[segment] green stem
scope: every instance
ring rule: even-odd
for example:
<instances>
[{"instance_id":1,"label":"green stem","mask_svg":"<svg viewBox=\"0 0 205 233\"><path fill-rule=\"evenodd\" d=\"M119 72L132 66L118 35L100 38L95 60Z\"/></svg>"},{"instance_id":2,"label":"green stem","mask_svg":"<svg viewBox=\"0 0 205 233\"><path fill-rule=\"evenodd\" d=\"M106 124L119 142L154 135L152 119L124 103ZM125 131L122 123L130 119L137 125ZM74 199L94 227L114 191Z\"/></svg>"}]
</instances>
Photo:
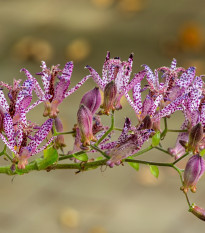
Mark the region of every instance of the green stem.
<instances>
[{"instance_id":1,"label":"green stem","mask_svg":"<svg viewBox=\"0 0 205 233\"><path fill-rule=\"evenodd\" d=\"M171 156L172 156L168 151L163 149L160 147L154 147L154 148L163 152Z\"/></svg>"},{"instance_id":2,"label":"green stem","mask_svg":"<svg viewBox=\"0 0 205 233\"><path fill-rule=\"evenodd\" d=\"M94 145L90 145L91 148L99 152L107 159L111 158L106 154L106 153L101 150L96 146Z\"/></svg>"},{"instance_id":3,"label":"green stem","mask_svg":"<svg viewBox=\"0 0 205 233\"><path fill-rule=\"evenodd\" d=\"M61 155L63 156L59 157L59 161L61 161L69 158L73 158L75 154L76 156L86 153L85 151L80 151L78 152L77 152L73 154L67 155Z\"/></svg>"},{"instance_id":4,"label":"green stem","mask_svg":"<svg viewBox=\"0 0 205 233\"><path fill-rule=\"evenodd\" d=\"M111 125L107 132L95 143L95 146L98 146L110 133L114 128L114 111L112 111L111 118Z\"/></svg>"},{"instance_id":5,"label":"green stem","mask_svg":"<svg viewBox=\"0 0 205 233\"><path fill-rule=\"evenodd\" d=\"M52 167L52 169L77 169L81 171L86 170L90 168L97 167L102 165L106 165L107 159L103 159L105 160L102 160L86 163L69 164L57 164Z\"/></svg>"},{"instance_id":6,"label":"green stem","mask_svg":"<svg viewBox=\"0 0 205 233\"><path fill-rule=\"evenodd\" d=\"M189 132L186 130L177 130L167 129L167 132Z\"/></svg>"},{"instance_id":7,"label":"green stem","mask_svg":"<svg viewBox=\"0 0 205 233\"><path fill-rule=\"evenodd\" d=\"M128 162L136 163L150 165L160 166L173 167L172 164L168 163L153 162L151 161L138 160L132 159L126 159L123 161Z\"/></svg>"},{"instance_id":8,"label":"green stem","mask_svg":"<svg viewBox=\"0 0 205 233\"><path fill-rule=\"evenodd\" d=\"M132 155L131 157L135 157L145 153L153 149L152 145L150 145L150 146Z\"/></svg>"},{"instance_id":9,"label":"green stem","mask_svg":"<svg viewBox=\"0 0 205 233\"><path fill-rule=\"evenodd\" d=\"M168 128L167 127L167 119L165 116L164 121L164 129L161 135L161 139L162 141L165 137L167 133Z\"/></svg>"},{"instance_id":10,"label":"green stem","mask_svg":"<svg viewBox=\"0 0 205 233\"><path fill-rule=\"evenodd\" d=\"M123 131L123 129L115 127L112 129L118 131Z\"/></svg>"},{"instance_id":11,"label":"green stem","mask_svg":"<svg viewBox=\"0 0 205 233\"><path fill-rule=\"evenodd\" d=\"M5 151L4 154L11 162L12 160L12 159Z\"/></svg>"},{"instance_id":12,"label":"green stem","mask_svg":"<svg viewBox=\"0 0 205 233\"><path fill-rule=\"evenodd\" d=\"M189 152L186 153L178 159L173 162L173 164L176 164L177 163L181 160L188 155L189 155Z\"/></svg>"},{"instance_id":13,"label":"green stem","mask_svg":"<svg viewBox=\"0 0 205 233\"><path fill-rule=\"evenodd\" d=\"M53 135L53 136L64 135L76 133L73 131L68 131L66 132L55 132Z\"/></svg>"}]
</instances>

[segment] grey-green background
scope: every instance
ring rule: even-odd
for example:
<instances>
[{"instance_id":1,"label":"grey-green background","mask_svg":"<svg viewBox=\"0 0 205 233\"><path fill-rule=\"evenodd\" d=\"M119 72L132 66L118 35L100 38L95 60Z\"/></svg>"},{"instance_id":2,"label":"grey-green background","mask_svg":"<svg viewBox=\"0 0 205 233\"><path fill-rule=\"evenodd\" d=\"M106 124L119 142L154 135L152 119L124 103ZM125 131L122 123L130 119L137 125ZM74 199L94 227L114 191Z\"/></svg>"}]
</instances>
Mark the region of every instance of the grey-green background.
<instances>
[{"instance_id":1,"label":"grey-green background","mask_svg":"<svg viewBox=\"0 0 205 233\"><path fill-rule=\"evenodd\" d=\"M133 73L141 69L140 64L147 64L152 68L170 64L174 56L178 61L178 66L196 66L198 75L205 73L205 0L199 0L101 0L37 0L33 1L25 0L0 0L0 68L1 80L11 83L14 78L25 78L18 70L24 67L30 70L32 74L40 71L40 61L45 60L49 66L59 64L64 65L67 61L74 60L74 68L71 87L89 73L83 67L88 64L94 67L100 74L106 52L110 51L112 57L119 56L125 61L131 52L135 54L134 58ZM160 178L156 179L150 175L149 168L141 165L139 172L126 165L109 169L99 169L75 175L74 171L33 172L27 175L11 177L0 175L0 232L12 233L56 232L83 233L131 233L140 232L169 233L178 232L182 233L203 232L205 224L187 212L187 205L184 197L180 190L180 181L173 170L160 168ZM67 98L60 107L60 114L65 126L65 130L71 130L76 120L76 113L82 94L94 86L93 80L89 80L79 91ZM116 113L116 125L120 127L123 123L124 117L128 115L132 118L133 124L137 123L136 117L124 99L123 110ZM205 207L204 195L205 191L204 178L201 179L197 193L190 195L191 201ZM29 118L36 122L41 123L45 120L42 116L43 106L39 106L36 110L29 113ZM148 159L159 161L173 161L170 157L155 151L144 157ZM170 127L177 128L183 120L181 114L176 114L170 121ZM176 135L172 133L164 144L166 148L174 145ZM67 150L72 149L73 140L70 135L66 136ZM6 164L2 157L0 164Z\"/></svg>"}]
</instances>

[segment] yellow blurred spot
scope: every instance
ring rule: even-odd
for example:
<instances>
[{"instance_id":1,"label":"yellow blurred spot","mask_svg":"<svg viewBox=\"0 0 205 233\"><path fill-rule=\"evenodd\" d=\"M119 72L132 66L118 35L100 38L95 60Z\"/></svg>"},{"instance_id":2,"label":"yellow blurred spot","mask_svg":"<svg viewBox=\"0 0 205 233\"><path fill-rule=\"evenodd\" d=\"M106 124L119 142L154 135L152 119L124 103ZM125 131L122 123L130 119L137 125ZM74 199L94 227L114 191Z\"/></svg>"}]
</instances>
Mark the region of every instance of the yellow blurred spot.
<instances>
[{"instance_id":1,"label":"yellow blurred spot","mask_svg":"<svg viewBox=\"0 0 205 233\"><path fill-rule=\"evenodd\" d=\"M127 13L132 13L130 12L134 13L140 11L144 9L146 5L146 0L119 0L118 7L120 11Z\"/></svg>"},{"instance_id":2,"label":"yellow blurred spot","mask_svg":"<svg viewBox=\"0 0 205 233\"><path fill-rule=\"evenodd\" d=\"M104 228L100 226L95 226L97 227L93 227L89 232L90 233L107 233L107 232Z\"/></svg>"},{"instance_id":3,"label":"yellow blurred spot","mask_svg":"<svg viewBox=\"0 0 205 233\"><path fill-rule=\"evenodd\" d=\"M113 4L114 0L91 0L92 4L97 7L100 8L107 8L111 6Z\"/></svg>"},{"instance_id":4,"label":"yellow blurred spot","mask_svg":"<svg viewBox=\"0 0 205 233\"><path fill-rule=\"evenodd\" d=\"M53 54L53 50L50 44L45 40L29 36L25 37L24 37L17 42L16 43L13 47L11 52L14 57L18 59L25 60L33 60L38 62L44 60L48 60L52 58Z\"/></svg>"},{"instance_id":5,"label":"yellow blurred spot","mask_svg":"<svg viewBox=\"0 0 205 233\"><path fill-rule=\"evenodd\" d=\"M182 25L179 30L179 43L180 47L184 50L197 50L201 48L203 43L202 29L201 28L197 23L187 23L183 25Z\"/></svg>"},{"instance_id":6,"label":"yellow blurred spot","mask_svg":"<svg viewBox=\"0 0 205 233\"><path fill-rule=\"evenodd\" d=\"M89 56L91 49L90 43L85 39L81 38L79 38L74 40L69 44L67 45L66 50L66 57L70 60L76 61L78 62L83 60Z\"/></svg>"},{"instance_id":7,"label":"yellow blurred spot","mask_svg":"<svg viewBox=\"0 0 205 233\"><path fill-rule=\"evenodd\" d=\"M61 214L60 215L60 223L64 226L71 228L75 228L78 227L79 223L79 215L78 211L72 208L68 208L64 210L63 210Z\"/></svg>"}]
</instances>

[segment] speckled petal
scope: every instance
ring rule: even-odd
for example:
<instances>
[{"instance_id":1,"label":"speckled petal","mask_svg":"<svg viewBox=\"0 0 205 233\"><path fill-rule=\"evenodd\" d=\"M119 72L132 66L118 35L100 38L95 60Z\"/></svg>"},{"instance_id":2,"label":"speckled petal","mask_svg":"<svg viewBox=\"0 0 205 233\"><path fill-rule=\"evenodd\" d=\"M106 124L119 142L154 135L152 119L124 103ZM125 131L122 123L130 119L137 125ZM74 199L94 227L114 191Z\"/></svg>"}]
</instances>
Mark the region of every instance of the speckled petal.
<instances>
[{"instance_id":1,"label":"speckled petal","mask_svg":"<svg viewBox=\"0 0 205 233\"><path fill-rule=\"evenodd\" d=\"M32 148L32 154L34 153L36 149L43 141L47 136L50 131L51 131L53 123L53 119L49 119L40 127L39 132L38 130L34 136L35 139L31 141L28 145L28 147Z\"/></svg>"},{"instance_id":2,"label":"speckled petal","mask_svg":"<svg viewBox=\"0 0 205 233\"><path fill-rule=\"evenodd\" d=\"M10 114L6 113L4 114L3 125L4 131L7 137L9 144L13 147L14 147L16 143L15 140L14 135L14 131L13 122L11 117Z\"/></svg>"},{"instance_id":3,"label":"speckled petal","mask_svg":"<svg viewBox=\"0 0 205 233\"><path fill-rule=\"evenodd\" d=\"M91 76L92 75L88 75L86 76L78 83L72 88L67 92L65 93L64 98L68 97L70 95L79 89Z\"/></svg>"},{"instance_id":4,"label":"speckled petal","mask_svg":"<svg viewBox=\"0 0 205 233\"><path fill-rule=\"evenodd\" d=\"M104 83L99 74L91 67L87 65L85 68L86 69L88 69L95 83L103 90L104 90L104 86L105 88L106 83Z\"/></svg>"},{"instance_id":5,"label":"speckled petal","mask_svg":"<svg viewBox=\"0 0 205 233\"><path fill-rule=\"evenodd\" d=\"M161 119L161 118L169 115L173 113L177 110L177 108L181 103L182 105L182 103L186 97L186 95L184 95L179 97L174 101L172 102L164 108L158 113L153 117L153 121L157 121Z\"/></svg>"},{"instance_id":6,"label":"speckled petal","mask_svg":"<svg viewBox=\"0 0 205 233\"><path fill-rule=\"evenodd\" d=\"M184 72L180 78L180 80L179 78L176 82L176 85L180 86L182 89L182 87L187 88L193 81L195 74L195 69L196 71L195 67L190 67L185 71L187 72Z\"/></svg>"},{"instance_id":7,"label":"speckled petal","mask_svg":"<svg viewBox=\"0 0 205 233\"><path fill-rule=\"evenodd\" d=\"M0 106L2 106L4 110L5 109L7 112L9 110L9 106L6 99L2 90L0 90Z\"/></svg>"},{"instance_id":8,"label":"speckled petal","mask_svg":"<svg viewBox=\"0 0 205 233\"><path fill-rule=\"evenodd\" d=\"M57 137L55 136L53 137L50 139L49 139L47 143L38 149L34 150L36 151L31 154L33 155L37 154L44 150L50 145L52 141L55 141L53 140Z\"/></svg>"}]
</instances>

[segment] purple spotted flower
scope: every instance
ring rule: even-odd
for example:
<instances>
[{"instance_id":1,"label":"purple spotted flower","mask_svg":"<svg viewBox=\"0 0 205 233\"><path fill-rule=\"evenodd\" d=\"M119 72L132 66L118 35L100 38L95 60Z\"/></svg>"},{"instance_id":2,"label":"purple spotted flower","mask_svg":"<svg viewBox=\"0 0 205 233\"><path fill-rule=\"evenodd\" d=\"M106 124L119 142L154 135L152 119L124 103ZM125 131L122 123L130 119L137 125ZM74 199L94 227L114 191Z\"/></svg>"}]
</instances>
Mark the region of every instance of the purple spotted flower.
<instances>
[{"instance_id":1,"label":"purple spotted flower","mask_svg":"<svg viewBox=\"0 0 205 233\"><path fill-rule=\"evenodd\" d=\"M160 95L155 98L155 97L148 94L142 104L141 93L140 82L139 84L134 86L133 89L133 100L132 100L127 92L126 97L131 106L134 110L139 121L140 122L141 122L146 118L144 117L148 116L151 118L155 116L157 108L159 105L163 97L164 96Z\"/></svg>"},{"instance_id":2,"label":"purple spotted flower","mask_svg":"<svg viewBox=\"0 0 205 233\"><path fill-rule=\"evenodd\" d=\"M152 130L136 130L136 132L129 134L129 131L132 129L130 119L126 118L124 126L122 133L118 139L117 141L106 144L101 146L102 149L103 147L107 149L105 153L109 156L110 156L110 158L107 162L108 166L112 167L115 165L119 165L122 161L124 159L134 154L141 149L141 148L144 143L144 142L148 140Z\"/></svg>"},{"instance_id":3,"label":"purple spotted flower","mask_svg":"<svg viewBox=\"0 0 205 233\"><path fill-rule=\"evenodd\" d=\"M34 88L34 82L31 80L27 79L21 86L20 84L21 80L14 80L13 85L14 86L11 86L5 83L1 82L0 81L0 86L2 86L6 88L9 92L8 91L9 102L7 102L7 101L2 90L0 90L0 106L4 111L5 112L9 113L12 119L14 125L27 125L26 114L27 113L31 103L32 99L32 92Z\"/></svg>"},{"instance_id":4,"label":"purple spotted flower","mask_svg":"<svg viewBox=\"0 0 205 233\"><path fill-rule=\"evenodd\" d=\"M189 133L193 127L200 123L204 128L205 126L205 101L203 93L203 82L201 78L202 77L193 77L195 73L196 72L192 72L192 74L193 75L187 75L187 79L183 78L184 82L181 80L180 84L182 88L186 88L185 92L183 99L181 103L181 109L184 114L185 120L181 127L182 130L187 130L187 132L185 132L179 133L176 144L174 148L170 148L169 151L172 155L174 155L176 159L182 156L185 152L185 148L181 145L180 141L184 141L183 142L188 144L189 138ZM166 108L170 106L166 106L156 117L160 117L164 116ZM199 146L202 150L204 146L205 145L203 139L203 137L200 141ZM191 71L186 73L188 74L191 73ZM185 81L187 85L183 84ZM177 107L176 105L176 109L180 109ZM194 70L193 68L192 71Z\"/></svg>"},{"instance_id":5,"label":"purple spotted flower","mask_svg":"<svg viewBox=\"0 0 205 233\"><path fill-rule=\"evenodd\" d=\"M107 93L105 97L104 102L106 101L109 96L113 96L112 102L113 100L112 106L109 105L111 104L103 103L102 107L105 113L108 114L111 109L121 109L122 107L120 103L121 97L130 90L131 90L135 83L142 77L144 77L145 73L146 72L142 71L135 75L135 77L130 82L130 78L132 70L133 58L133 54L131 54L127 61L121 61L119 57L113 58L115 59L110 59L110 52L108 52L103 66L102 75L102 79L100 76L92 67L88 66L84 67L89 70L91 75L92 75L94 81L95 81L102 91L105 91L106 87L108 87L109 83L113 82L113 85L114 89L110 88L111 93ZM116 94L112 95L115 91L113 90L116 88Z\"/></svg>"},{"instance_id":6,"label":"purple spotted flower","mask_svg":"<svg viewBox=\"0 0 205 233\"><path fill-rule=\"evenodd\" d=\"M81 81L68 91L68 90L73 69L73 62L67 62L63 70L59 70L59 65L54 66L50 69L48 69L45 62L42 62L42 72L41 72L37 74L42 76L41 77L43 83L44 91L43 91L35 78L30 74L28 70L24 69L21 70L25 72L25 73L29 80L33 80L35 84L35 86L34 90L36 93L39 99L36 103L33 104L32 108L38 105L39 103L44 102L45 107L44 116L48 116L52 118L56 118L59 111L58 107L61 102L67 97L77 90L90 76L90 75L84 77ZM55 81L58 80L57 82Z\"/></svg>"},{"instance_id":7,"label":"purple spotted flower","mask_svg":"<svg viewBox=\"0 0 205 233\"><path fill-rule=\"evenodd\" d=\"M0 137L10 150L15 154L18 161L18 168L23 169L24 169L26 164L28 163L27 159L31 156L36 154L40 152L46 148L52 141L55 138L53 137L44 145L40 148L38 150L38 147L43 141L51 130L53 124L53 120L52 119L48 119L38 130L32 137L31 133L34 131L34 127L29 132L29 127L25 128L21 131L22 135L22 137L18 137L20 132L18 131L16 132L14 127L13 124L12 118L9 113L5 113L4 115L3 126L5 134L5 137L4 135L0 133ZM27 141L29 140L30 142Z\"/></svg>"},{"instance_id":8,"label":"purple spotted flower","mask_svg":"<svg viewBox=\"0 0 205 233\"><path fill-rule=\"evenodd\" d=\"M144 68L146 73L146 78L148 83L148 87L153 94L157 95L163 94L164 97L168 91L174 86L175 86L175 83L180 73L185 72L185 69L181 67L176 67L176 59L173 59L173 60L170 67L161 67L157 69L152 72L152 70L147 65L143 65ZM164 82L160 82L159 77L159 72L161 72L164 74L160 77L163 81Z\"/></svg>"}]
</instances>

